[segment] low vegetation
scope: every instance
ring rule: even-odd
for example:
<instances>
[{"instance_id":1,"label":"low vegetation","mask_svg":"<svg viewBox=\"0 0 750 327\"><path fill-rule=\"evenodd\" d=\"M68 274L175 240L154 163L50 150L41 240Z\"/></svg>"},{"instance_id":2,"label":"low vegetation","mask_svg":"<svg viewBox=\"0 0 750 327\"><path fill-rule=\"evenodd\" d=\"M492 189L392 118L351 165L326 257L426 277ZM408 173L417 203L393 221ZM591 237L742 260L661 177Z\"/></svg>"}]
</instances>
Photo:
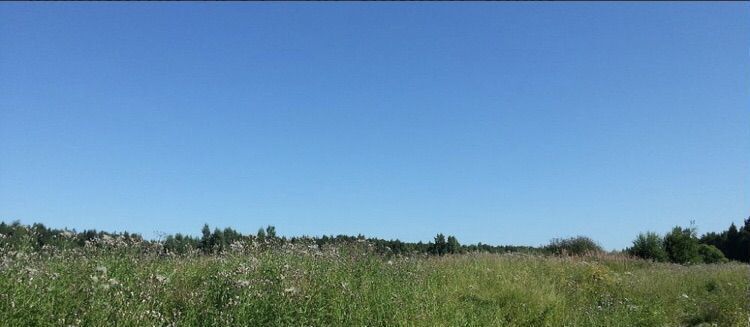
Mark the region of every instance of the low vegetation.
<instances>
[{"instance_id":1,"label":"low vegetation","mask_svg":"<svg viewBox=\"0 0 750 327\"><path fill-rule=\"evenodd\" d=\"M7 223L0 232L0 326L225 326L229 325L270 326L460 326L746 326L750 318L750 271L747 264L735 262L717 264L693 263L689 265L667 263L670 257L691 258L691 254L666 250L695 235L681 230L678 238L669 242L653 233L638 238L629 252L643 251L655 257L643 261L624 253L607 253L586 237L554 241L542 248L507 248L517 251L482 252L482 245L463 246L453 237L436 237L434 242L420 245L402 243L400 253L363 237L306 238L282 239L271 226L251 237L222 231L222 238L210 230L199 238L171 236L161 241L150 241L133 234L92 232L87 234ZM704 263L714 249L698 242L697 250Z\"/></svg>"}]
</instances>

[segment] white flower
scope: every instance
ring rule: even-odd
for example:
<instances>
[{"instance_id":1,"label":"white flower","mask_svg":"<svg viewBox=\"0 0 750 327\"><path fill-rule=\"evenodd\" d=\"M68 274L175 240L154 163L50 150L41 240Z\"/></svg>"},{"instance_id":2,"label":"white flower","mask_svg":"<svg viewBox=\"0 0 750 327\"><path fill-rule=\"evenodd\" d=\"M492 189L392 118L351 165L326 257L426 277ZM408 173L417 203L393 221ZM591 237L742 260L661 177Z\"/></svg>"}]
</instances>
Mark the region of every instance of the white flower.
<instances>
[{"instance_id":1,"label":"white flower","mask_svg":"<svg viewBox=\"0 0 750 327\"><path fill-rule=\"evenodd\" d=\"M166 283L168 280L168 278L164 276L156 274L154 278L160 283Z\"/></svg>"}]
</instances>

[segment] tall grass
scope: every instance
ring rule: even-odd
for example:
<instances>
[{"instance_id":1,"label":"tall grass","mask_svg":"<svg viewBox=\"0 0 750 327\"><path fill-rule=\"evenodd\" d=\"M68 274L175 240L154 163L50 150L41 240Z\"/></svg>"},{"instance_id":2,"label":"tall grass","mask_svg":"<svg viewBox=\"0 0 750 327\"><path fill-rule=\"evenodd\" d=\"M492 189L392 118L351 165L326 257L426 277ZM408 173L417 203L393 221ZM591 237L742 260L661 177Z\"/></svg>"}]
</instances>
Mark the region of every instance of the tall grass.
<instances>
[{"instance_id":1,"label":"tall grass","mask_svg":"<svg viewBox=\"0 0 750 327\"><path fill-rule=\"evenodd\" d=\"M223 255L200 255L170 256L129 248L93 248L27 252L5 251L0 258L0 324L7 326L221 326L236 325L259 326L685 326L693 325L748 326L750 273L747 265L735 264L685 266L655 263L609 256L563 258L525 255L470 254L440 257L415 256L389 259L370 253L364 243L350 246L319 249L313 246L287 245L282 248L257 249L240 247Z\"/></svg>"}]
</instances>

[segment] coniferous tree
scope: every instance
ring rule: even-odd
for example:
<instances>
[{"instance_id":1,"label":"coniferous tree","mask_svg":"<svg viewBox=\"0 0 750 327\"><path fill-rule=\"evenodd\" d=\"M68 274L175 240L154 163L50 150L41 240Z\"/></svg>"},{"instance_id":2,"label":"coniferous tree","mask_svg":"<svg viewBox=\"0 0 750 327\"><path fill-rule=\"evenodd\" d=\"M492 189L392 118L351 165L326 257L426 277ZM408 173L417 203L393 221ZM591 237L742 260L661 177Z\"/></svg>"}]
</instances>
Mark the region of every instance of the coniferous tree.
<instances>
[{"instance_id":1,"label":"coniferous tree","mask_svg":"<svg viewBox=\"0 0 750 327\"><path fill-rule=\"evenodd\" d=\"M276 230L274 226L270 225L266 227L266 233L267 237L272 239L276 238Z\"/></svg>"},{"instance_id":2,"label":"coniferous tree","mask_svg":"<svg viewBox=\"0 0 750 327\"><path fill-rule=\"evenodd\" d=\"M221 229L215 228L215 229L211 236L212 242L211 241L212 249L213 251L222 252L225 248L225 243L226 241L223 233Z\"/></svg>"},{"instance_id":3,"label":"coniferous tree","mask_svg":"<svg viewBox=\"0 0 750 327\"><path fill-rule=\"evenodd\" d=\"M204 224L204 225L201 232L202 236L201 238L200 245L201 250L205 253L211 253L213 244L211 242L211 232L210 228L208 224Z\"/></svg>"},{"instance_id":4,"label":"coniferous tree","mask_svg":"<svg viewBox=\"0 0 750 327\"><path fill-rule=\"evenodd\" d=\"M457 239L453 236L449 236L447 240L447 246L446 244L447 250L446 248L447 252L453 254L460 253L461 249L461 246Z\"/></svg>"},{"instance_id":5,"label":"coniferous tree","mask_svg":"<svg viewBox=\"0 0 750 327\"><path fill-rule=\"evenodd\" d=\"M726 238L726 242L725 246L726 250L725 254L728 258L736 260L740 260L741 235L738 230L734 223L732 223L727 231Z\"/></svg>"},{"instance_id":6,"label":"coniferous tree","mask_svg":"<svg viewBox=\"0 0 750 327\"><path fill-rule=\"evenodd\" d=\"M443 255L447 252L447 243L445 237L442 233L440 233L435 236L434 241L432 245L431 253L434 254L442 256Z\"/></svg>"},{"instance_id":7,"label":"coniferous tree","mask_svg":"<svg viewBox=\"0 0 750 327\"><path fill-rule=\"evenodd\" d=\"M261 240L261 242L265 240L266 236L265 230L262 227L257 231L256 236L257 237L260 242Z\"/></svg>"}]
</instances>

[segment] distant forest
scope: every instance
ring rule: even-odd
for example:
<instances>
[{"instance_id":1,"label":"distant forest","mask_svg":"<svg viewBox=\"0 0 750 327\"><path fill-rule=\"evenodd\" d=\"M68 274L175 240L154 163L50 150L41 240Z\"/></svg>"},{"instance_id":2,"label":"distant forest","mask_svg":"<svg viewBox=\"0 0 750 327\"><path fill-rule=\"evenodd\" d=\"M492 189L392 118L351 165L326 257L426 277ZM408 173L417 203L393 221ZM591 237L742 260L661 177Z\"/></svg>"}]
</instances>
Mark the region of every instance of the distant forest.
<instances>
[{"instance_id":1,"label":"distant forest","mask_svg":"<svg viewBox=\"0 0 750 327\"><path fill-rule=\"evenodd\" d=\"M444 255L470 252L547 254L556 255L582 255L605 252L596 242L585 236L562 239L554 239L547 245L538 247L524 246L477 244L463 245L454 236L437 234L431 242L406 242L396 239L368 238L362 235L352 236L344 235L312 237L278 237L274 225L261 228L254 234L243 234L231 228L212 228L207 224L203 226L199 237L181 234L163 235L157 240L149 240L136 233L89 230L61 229L49 228L40 223L25 225L16 220L10 223L0 222L0 249L4 251L41 251L47 249L72 249L86 247L138 246L149 251L172 255L197 254L218 254L249 245L260 248L282 247L286 244L305 244L316 247L343 246L363 242L375 252L387 256L400 256L420 254L429 255ZM653 261L685 264L726 262L730 260L750 263L750 216L740 229L733 222L728 229L719 233L710 232L698 237L695 227L675 227L663 236L653 232L642 233L636 237L631 247L618 252Z\"/></svg>"}]
</instances>

